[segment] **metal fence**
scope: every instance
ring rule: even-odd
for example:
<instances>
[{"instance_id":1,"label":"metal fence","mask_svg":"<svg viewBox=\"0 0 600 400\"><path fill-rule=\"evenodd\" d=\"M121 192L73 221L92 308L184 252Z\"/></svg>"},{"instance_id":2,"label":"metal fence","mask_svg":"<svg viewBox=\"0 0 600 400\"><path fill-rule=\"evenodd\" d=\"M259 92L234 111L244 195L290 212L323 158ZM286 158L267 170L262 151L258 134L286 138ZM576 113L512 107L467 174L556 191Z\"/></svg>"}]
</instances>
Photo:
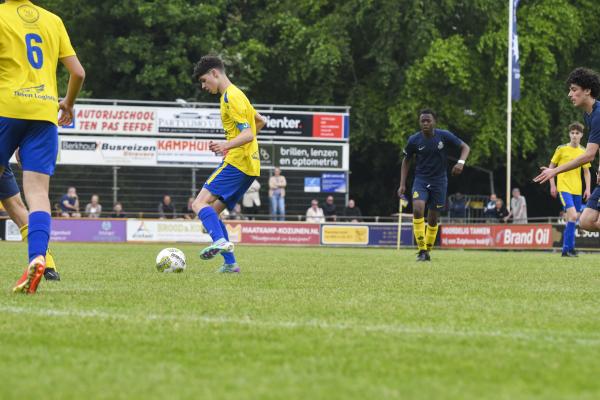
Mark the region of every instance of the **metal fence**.
<instances>
[{"instance_id":1,"label":"metal fence","mask_svg":"<svg viewBox=\"0 0 600 400\"><path fill-rule=\"evenodd\" d=\"M97 194L103 207L102 217L111 217L114 203L121 202L126 217L147 218L159 218L158 207L164 195L170 195L176 209L176 218L184 218L185 210L189 198L195 196L212 170L208 169L170 167L166 168L146 167L74 166L58 165L51 182L50 197L56 216L60 215L59 206L60 199L66 192L68 187L73 186L77 189L82 215L93 194ZM338 217L336 222L349 222L342 215L346 202L346 193L306 193L304 186L304 178L315 174L309 171L282 170L288 185L286 191L286 221L304 221L312 199L317 199L322 207L327 196L332 195L337 209ZM484 208L489 198L484 195L465 195L465 206L463 215L453 215L452 207L456 195L449 195L448 206L442 213L440 223L502 223L502 221L494 221L484 216ZM256 210L241 209L241 215L235 215L231 218L266 220L271 220L268 192L268 181L272 171L264 171L258 180L261 185L260 194L261 206ZM359 222L397 222L398 215L395 213L387 216L377 216L363 215ZM546 222L550 223L558 221L557 215L546 217L529 218L529 222ZM18 167L14 168L17 179L21 185L21 171ZM405 222L411 220L410 214L406 214ZM356 205L361 209L361 203Z\"/></svg>"},{"instance_id":2,"label":"metal fence","mask_svg":"<svg viewBox=\"0 0 600 400\"><path fill-rule=\"evenodd\" d=\"M70 165L58 165L55 174L51 179L50 196L51 203L57 214L61 197L67 192L67 188L72 186L77 189L81 213L93 194L99 195L103 216L110 216L115 202L121 203L125 212L128 217L142 217L155 218L159 216L158 207L164 195L170 195L178 215L183 216L189 197L196 195L213 169L167 167L163 168L151 167L74 166ZM287 179L286 198L286 219L294 221L304 217L313 197L322 204L327 196L331 194L338 210L342 211L346 204L346 193L307 193L304 189L304 177L314 176L315 172L307 171L283 170L282 173ZM252 213L259 219L270 219L270 210L268 192L268 182L272 171L264 170L258 180L261 186L260 193L261 206ZM21 183L21 170L15 166L14 171L20 185Z\"/></svg>"}]
</instances>

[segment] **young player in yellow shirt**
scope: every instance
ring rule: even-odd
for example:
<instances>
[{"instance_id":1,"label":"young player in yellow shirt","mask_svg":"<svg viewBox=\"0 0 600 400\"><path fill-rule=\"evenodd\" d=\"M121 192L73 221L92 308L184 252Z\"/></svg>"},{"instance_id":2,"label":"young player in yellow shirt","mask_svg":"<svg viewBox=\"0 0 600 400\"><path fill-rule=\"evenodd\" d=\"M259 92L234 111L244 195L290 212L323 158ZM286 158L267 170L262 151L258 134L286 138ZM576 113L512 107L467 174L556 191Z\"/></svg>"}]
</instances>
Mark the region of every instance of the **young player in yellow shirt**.
<instances>
[{"instance_id":1,"label":"young player in yellow shirt","mask_svg":"<svg viewBox=\"0 0 600 400\"><path fill-rule=\"evenodd\" d=\"M583 193L583 200L587 200L590 196L591 184L590 163L586 163L581 166L557 175L557 183L556 185L553 178L549 180L550 184L551 194L553 198L559 197L567 217L567 222L563 236L563 240L562 257L576 257L575 242L576 222L582 209L582 194L581 169L583 168L586 187ZM549 168L553 168L564 164L572 160L585 153L585 148L580 143L583 133L584 126L576 121L569 125L569 130L570 142L566 144L558 146L551 160Z\"/></svg>"},{"instance_id":2,"label":"young player in yellow shirt","mask_svg":"<svg viewBox=\"0 0 600 400\"><path fill-rule=\"evenodd\" d=\"M211 142L210 149L217 154L224 154L225 158L218 168L211 174L193 203L192 207L213 240L213 244L202 250L199 257L206 260L222 253L225 262L218 272L233 273L240 271L233 253L233 243L229 242L228 234L225 226L217 216L226 208L232 210L253 182L260 174L260 160L256 135L265 124L265 120L253 107L243 92L231 83L226 74L224 65L221 59L215 56L204 56L194 67L193 80L209 93L221 95L220 104L222 122L226 138L226 142Z\"/></svg>"}]
</instances>

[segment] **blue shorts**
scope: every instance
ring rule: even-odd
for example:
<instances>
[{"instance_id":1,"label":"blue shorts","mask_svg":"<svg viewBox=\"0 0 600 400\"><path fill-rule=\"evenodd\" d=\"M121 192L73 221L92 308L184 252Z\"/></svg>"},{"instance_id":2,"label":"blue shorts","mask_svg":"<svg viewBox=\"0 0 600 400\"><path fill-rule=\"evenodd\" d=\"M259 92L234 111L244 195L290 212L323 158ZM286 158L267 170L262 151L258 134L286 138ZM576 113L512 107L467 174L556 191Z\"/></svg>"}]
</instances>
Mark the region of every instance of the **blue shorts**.
<instances>
[{"instance_id":1,"label":"blue shorts","mask_svg":"<svg viewBox=\"0 0 600 400\"><path fill-rule=\"evenodd\" d=\"M440 211L445 209L447 188L447 181L428 182L419 178L415 178L412 189L412 197L413 201L418 200L426 201L425 202L428 209Z\"/></svg>"},{"instance_id":2,"label":"blue shorts","mask_svg":"<svg viewBox=\"0 0 600 400\"><path fill-rule=\"evenodd\" d=\"M10 167L6 167L3 172L0 176L0 201L7 199L16 195L20 193L20 191L13 173Z\"/></svg>"},{"instance_id":3,"label":"blue shorts","mask_svg":"<svg viewBox=\"0 0 600 400\"><path fill-rule=\"evenodd\" d=\"M600 211L600 186L597 186L592 193L590 197L587 202L586 207L598 211Z\"/></svg>"},{"instance_id":4,"label":"blue shorts","mask_svg":"<svg viewBox=\"0 0 600 400\"><path fill-rule=\"evenodd\" d=\"M581 212L582 208L582 196L569 193L570 192L559 192L559 196L562 204L565 211L570 208L574 207L576 212Z\"/></svg>"},{"instance_id":5,"label":"blue shorts","mask_svg":"<svg viewBox=\"0 0 600 400\"><path fill-rule=\"evenodd\" d=\"M219 200L226 204L228 209L232 210L248 189L256 178L245 174L235 167L223 161L216 170L211 175L207 180L203 187L210 191L213 195L218 196Z\"/></svg>"},{"instance_id":6,"label":"blue shorts","mask_svg":"<svg viewBox=\"0 0 600 400\"><path fill-rule=\"evenodd\" d=\"M58 148L58 135L57 126L52 123L45 121L39 121L16 119L0 117L0 167L8 167L10 158L18 147L22 168L25 171L32 171L52 176L54 172L57 158Z\"/></svg>"}]
</instances>

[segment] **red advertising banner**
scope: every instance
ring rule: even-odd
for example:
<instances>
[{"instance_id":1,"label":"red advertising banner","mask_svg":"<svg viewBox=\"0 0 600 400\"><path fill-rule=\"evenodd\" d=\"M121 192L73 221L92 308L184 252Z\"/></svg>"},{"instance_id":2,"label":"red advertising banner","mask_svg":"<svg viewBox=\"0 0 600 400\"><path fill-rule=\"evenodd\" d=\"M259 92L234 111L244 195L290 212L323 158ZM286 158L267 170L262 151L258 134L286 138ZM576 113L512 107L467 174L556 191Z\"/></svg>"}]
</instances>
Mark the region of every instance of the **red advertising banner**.
<instances>
[{"instance_id":1,"label":"red advertising banner","mask_svg":"<svg viewBox=\"0 0 600 400\"><path fill-rule=\"evenodd\" d=\"M255 223L251 222L235 223L227 221L226 223L230 236L233 241L237 241L244 244L270 244L299 245L320 245L320 224L296 223Z\"/></svg>"},{"instance_id":2,"label":"red advertising banner","mask_svg":"<svg viewBox=\"0 0 600 400\"><path fill-rule=\"evenodd\" d=\"M327 114L315 114L313 117L313 137L323 139L336 139L340 140L344 138L344 120L343 115Z\"/></svg>"},{"instance_id":3,"label":"red advertising banner","mask_svg":"<svg viewBox=\"0 0 600 400\"><path fill-rule=\"evenodd\" d=\"M532 225L445 225L441 226L441 246L449 248L500 248L529 249L552 248L552 226L549 224Z\"/></svg>"}]
</instances>

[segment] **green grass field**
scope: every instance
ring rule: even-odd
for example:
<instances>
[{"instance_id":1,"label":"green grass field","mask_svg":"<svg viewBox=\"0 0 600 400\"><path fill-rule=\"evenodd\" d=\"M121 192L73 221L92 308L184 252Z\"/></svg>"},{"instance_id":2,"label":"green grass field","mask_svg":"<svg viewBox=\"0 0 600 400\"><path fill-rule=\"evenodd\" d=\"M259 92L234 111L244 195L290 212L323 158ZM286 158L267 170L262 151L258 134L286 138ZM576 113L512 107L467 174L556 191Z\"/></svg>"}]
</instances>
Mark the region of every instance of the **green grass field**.
<instances>
[{"instance_id":1,"label":"green grass field","mask_svg":"<svg viewBox=\"0 0 600 400\"><path fill-rule=\"evenodd\" d=\"M116 245L54 244L54 249L64 281L52 284L43 281L36 296L11 295L10 288L22 271L26 248L23 244L0 243L0 279L3 288L0 305L0 398L71 399L541 399L600 399L600 256L583 254L579 259L561 259L557 254L534 252L436 251L430 264L414 263L414 250L264 247L239 247L237 251L243 272L238 275L214 274L221 260L203 262L196 257L198 246L178 245L188 256L188 270L182 274L160 274L154 270L154 258L163 245Z\"/></svg>"}]
</instances>

